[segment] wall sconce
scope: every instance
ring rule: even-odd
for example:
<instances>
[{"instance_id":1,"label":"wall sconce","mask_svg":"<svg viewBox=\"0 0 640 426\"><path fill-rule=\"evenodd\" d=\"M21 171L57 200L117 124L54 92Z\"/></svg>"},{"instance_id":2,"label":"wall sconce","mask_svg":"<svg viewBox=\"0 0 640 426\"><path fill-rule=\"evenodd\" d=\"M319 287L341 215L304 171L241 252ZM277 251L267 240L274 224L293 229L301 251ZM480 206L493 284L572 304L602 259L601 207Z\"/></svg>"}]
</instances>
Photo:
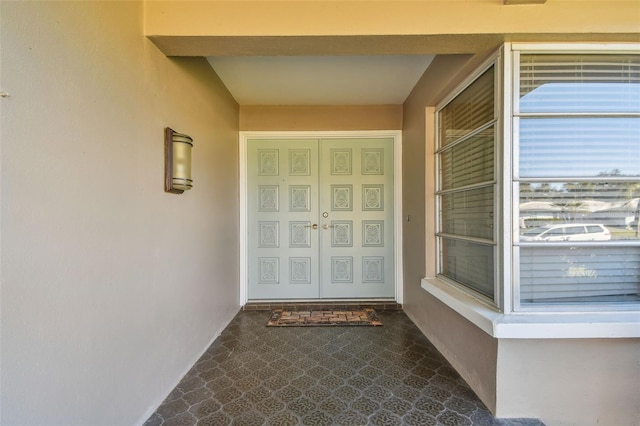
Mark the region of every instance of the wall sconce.
<instances>
[{"instance_id":1,"label":"wall sconce","mask_svg":"<svg viewBox=\"0 0 640 426\"><path fill-rule=\"evenodd\" d=\"M193 139L187 135L178 133L168 127L165 130L165 191L172 193L181 193L192 188L193 181L191 178L191 152L193 145Z\"/></svg>"}]
</instances>

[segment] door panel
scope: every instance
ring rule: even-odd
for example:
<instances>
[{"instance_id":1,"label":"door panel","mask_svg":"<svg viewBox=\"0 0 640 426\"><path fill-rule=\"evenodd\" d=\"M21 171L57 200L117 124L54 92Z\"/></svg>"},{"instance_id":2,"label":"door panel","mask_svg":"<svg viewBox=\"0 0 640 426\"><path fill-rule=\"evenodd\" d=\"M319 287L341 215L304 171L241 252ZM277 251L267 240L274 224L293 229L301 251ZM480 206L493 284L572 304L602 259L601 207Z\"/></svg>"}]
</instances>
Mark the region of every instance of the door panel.
<instances>
[{"instance_id":1,"label":"door panel","mask_svg":"<svg viewBox=\"0 0 640 426\"><path fill-rule=\"evenodd\" d=\"M318 230L312 226L317 223L318 201L318 140L248 140L247 188L248 228L248 258L249 298L254 299L303 299L319 297L319 249Z\"/></svg>"},{"instance_id":2,"label":"door panel","mask_svg":"<svg viewBox=\"0 0 640 426\"><path fill-rule=\"evenodd\" d=\"M394 231L394 146L392 138L344 138L340 139L250 139L247 143L247 195L248 223L247 228L249 300L265 299L370 298L391 298L395 295Z\"/></svg>"},{"instance_id":3,"label":"door panel","mask_svg":"<svg viewBox=\"0 0 640 426\"><path fill-rule=\"evenodd\" d=\"M393 138L359 139L321 139L320 168L320 193L321 287L321 297L326 298L362 298L393 297L395 293L394 246L393 223L394 192L393 169L394 161Z\"/></svg>"}]
</instances>

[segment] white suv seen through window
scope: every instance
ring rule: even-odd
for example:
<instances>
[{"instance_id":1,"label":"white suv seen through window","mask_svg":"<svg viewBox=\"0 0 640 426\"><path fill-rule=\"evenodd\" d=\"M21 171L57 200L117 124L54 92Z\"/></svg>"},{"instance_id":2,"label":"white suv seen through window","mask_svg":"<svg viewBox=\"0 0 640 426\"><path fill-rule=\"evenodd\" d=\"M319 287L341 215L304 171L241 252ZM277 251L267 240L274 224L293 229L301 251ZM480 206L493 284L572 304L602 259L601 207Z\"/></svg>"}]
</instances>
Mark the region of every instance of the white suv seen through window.
<instances>
[{"instance_id":1,"label":"white suv seen through window","mask_svg":"<svg viewBox=\"0 0 640 426\"><path fill-rule=\"evenodd\" d=\"M546 241L550 242L559 241L606 241L611 239L610 231L606 227L601 224L577 224L569 224L547 225L539 227L526 231L521 235L520 240L525 242L538 241Z\"/></svg>"}]
</instances>

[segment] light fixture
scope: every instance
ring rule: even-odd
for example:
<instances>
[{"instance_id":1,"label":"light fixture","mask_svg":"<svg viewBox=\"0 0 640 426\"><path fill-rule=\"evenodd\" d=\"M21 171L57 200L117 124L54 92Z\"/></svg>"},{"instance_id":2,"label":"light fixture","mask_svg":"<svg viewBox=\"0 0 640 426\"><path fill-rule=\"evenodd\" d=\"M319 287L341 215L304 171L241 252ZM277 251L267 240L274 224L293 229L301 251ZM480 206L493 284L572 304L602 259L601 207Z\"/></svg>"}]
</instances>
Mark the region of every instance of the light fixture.
<instances>
[{"instance_id":1,"label":"light fixture","mask_svg":"<svg viewBox=\"0 0 640 426\"><path fill-rule=\"evenodd\" d=\"M176 132L168 127L165 130L165 191L172 193L181 193L192 188L193 181L191 178L191 152L193 145L193 140L190 136Z\"/></svg>"}]
</instances>

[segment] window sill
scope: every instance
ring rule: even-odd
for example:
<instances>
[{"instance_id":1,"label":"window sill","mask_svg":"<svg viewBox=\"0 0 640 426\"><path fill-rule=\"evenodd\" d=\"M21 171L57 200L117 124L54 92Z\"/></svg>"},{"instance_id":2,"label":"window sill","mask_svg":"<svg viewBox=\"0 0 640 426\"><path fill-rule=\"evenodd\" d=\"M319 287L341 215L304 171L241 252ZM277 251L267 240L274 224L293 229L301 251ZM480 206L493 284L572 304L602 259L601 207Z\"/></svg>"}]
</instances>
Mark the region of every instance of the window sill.
<instances>
[{"instance_id":1,"label":"window sill","mask_svg":"<svg viewBox=\"0 0 640 426\"><path fill-rule=\"evenodd\" d=\"M493 309L455 287L436 278L423 278L421 284L423 289L494 338L517 339L556 339L579 338L640 338L640 312L561 313L557 312L504 314Z\"/></svg>"}]
</instances>

